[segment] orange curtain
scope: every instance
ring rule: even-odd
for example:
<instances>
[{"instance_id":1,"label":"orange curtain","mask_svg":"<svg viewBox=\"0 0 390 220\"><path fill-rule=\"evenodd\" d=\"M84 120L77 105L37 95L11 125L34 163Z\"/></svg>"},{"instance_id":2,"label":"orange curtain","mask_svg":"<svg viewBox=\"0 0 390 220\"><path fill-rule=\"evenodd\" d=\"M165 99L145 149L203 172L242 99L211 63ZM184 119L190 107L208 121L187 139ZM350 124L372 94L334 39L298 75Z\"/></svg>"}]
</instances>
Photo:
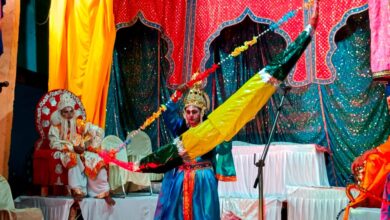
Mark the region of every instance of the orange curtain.
<instances>
[{"instance_id":1,"label":"orange curtain","mask_svg":"<svg viewBox=\"0 0 390 220\"><path fill-rule=\"evenodd\" d=\"M87 120L102 127L105 125L105 113L112 55L116 32L114 23L113 4L111 0L68 0L66 1L52 1L50 10L49 33L49 90L58 89L68 89L80 97L85 107L87 115Z\"/></svg>"},{"instance_id":2,"label":"orange curtain","mask_svg":"<svg viewBox=\"0 0 390 220\"><path fill-rule=\"evenodd\" d=\"M4 17L0 21L0 28L2 33L4 52L0 57L0 82L7 81L9 82L9 87L3 88L0 94L0 175L8 177L8 164L10 153L11 131L13 114L14 92L16 76L17 53L18 47L19 22L20 6L20 0L7 0L7 2L3 9L4 9Z\"/></svg>"}]
</instances>

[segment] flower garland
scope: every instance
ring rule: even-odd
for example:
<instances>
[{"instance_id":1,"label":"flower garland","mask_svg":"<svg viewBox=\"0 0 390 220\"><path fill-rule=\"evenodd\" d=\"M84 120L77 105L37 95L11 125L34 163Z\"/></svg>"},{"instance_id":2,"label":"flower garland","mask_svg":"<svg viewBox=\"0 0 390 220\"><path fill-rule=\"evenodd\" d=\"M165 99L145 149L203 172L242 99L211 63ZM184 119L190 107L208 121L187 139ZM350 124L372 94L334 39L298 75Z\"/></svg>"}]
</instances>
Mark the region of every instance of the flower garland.
<instances>
[{"instance_id":1,"label":"flower garland","mask_svg":"<svg viewBox=\"0 0 390 220\"><path fill-rule=\"evenodd\" d=\"M146 119L142 126L141 125L140 129L143 130L155 121L162 113L163 112L167 109L165 105L163 105L165 104L161 105L157 111L158 112L154 112L150 117Z\"/></svg>"}]
</instances>

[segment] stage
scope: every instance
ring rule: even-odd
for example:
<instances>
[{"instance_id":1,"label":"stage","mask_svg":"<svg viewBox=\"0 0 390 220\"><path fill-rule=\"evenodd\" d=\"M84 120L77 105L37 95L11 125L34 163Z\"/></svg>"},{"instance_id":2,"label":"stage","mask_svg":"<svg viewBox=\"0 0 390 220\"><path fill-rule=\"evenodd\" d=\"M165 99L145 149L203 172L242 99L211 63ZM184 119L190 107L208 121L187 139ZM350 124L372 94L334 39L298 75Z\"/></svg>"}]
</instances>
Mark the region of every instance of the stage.
<instances>
[{"instance_id":1,"label":"stage","mask_svg":"<svg viewBox=\"0 0 390 220\"><path fill-rule=\"evenodd\" d=\"M114 198L116 205L112 207L106 205L105 201L101 199L85 198L80 204L81 212L84 219L93 220L99 219L126 220L131 219L138 220L146 220L153 219L154 213L156 208L157 198L156 194L143 196L138 194L136 195L130 195L124 198ZM34 196L30 197L22 196L15 199L15 204L17 208L35 207L41 209L45 219L49 219L64 220L68 219L70 208L74 202L72 198L68 197L42 197ZM221 217L224 219L231 219L232 214L245 219L256 219L257 217L258 200L254 199L230 198L225 198L221 197L220 202ZM266 198L266 219L281 219L282 200L281 202L278 198Z\"/></svg>"},{"instance_id":2,"label":"stage","mask_svg":"<svg viewBox=\"0 0 390 220\"><path fill-rule=\"evenodd\" d=\"M283 219L296 220L323 220L336 219L338 213L346 207L348 200L343 187L333 187L329 186L324 157L326 149L314 144L274 143L270 147L268 156L265 162L264 173L265 216L267 220L279 220ZM220 197L220 204L221 218L225 220L232 219L258 219L258 190L253 188L253 184L257 175L257 168L254 164L254 157L259 158L265 145L255 145L242 142L233 142L233 156L237 173L237 182L219 182L218 192ZM92 220L99 219L127 219L144 220L153 219L158 195L128 193L125 198L114 198L117 204L113 207L108 207L103 199L84 198L80 204L81 212L84 219ZM34 197L20 196L15 201L16 208L36 207L41 209L46 219L64 220L68 219L70 207L73 203L73 199L69 197ZM379 219L380 209L357 208L351 210L350 219L358 220Z\"/></svg>"},{"instance_id":3,"label":"stage","mask_svg":"<svg viewBox=\"0 0 390 220\"><path fill-rule=\"evenodd\" d=\"M280 220L284 219L293 220L323 220L336 219L337 215L346 205L348 201L343 188L294 187L288 188L289 193L286 200L276 197L267 197L265 204L265 219L270 220ZM104 219L111 220L126 220L130 219L139 220L152 220L156 206L157 198L157 194L149 195L131 194L124 198L114 198L117 204L113 207L108 207L103 199L85 198L80 204L83 219L88 220ZM15 201L16 208L36 207L41 209L45 220L67 220L69 215L70 208L73 203L73 199L69 197L56 197L20 196ZM220 197L220 203L221 219L227 220L234 219L233 216L237 217L241 219L252 220L258 219L258 199L252 198ZM379 219L380 210L372 208L358 208L356 209L351 209L350 220L364 220Z\"/></svg>"}]
</instances>

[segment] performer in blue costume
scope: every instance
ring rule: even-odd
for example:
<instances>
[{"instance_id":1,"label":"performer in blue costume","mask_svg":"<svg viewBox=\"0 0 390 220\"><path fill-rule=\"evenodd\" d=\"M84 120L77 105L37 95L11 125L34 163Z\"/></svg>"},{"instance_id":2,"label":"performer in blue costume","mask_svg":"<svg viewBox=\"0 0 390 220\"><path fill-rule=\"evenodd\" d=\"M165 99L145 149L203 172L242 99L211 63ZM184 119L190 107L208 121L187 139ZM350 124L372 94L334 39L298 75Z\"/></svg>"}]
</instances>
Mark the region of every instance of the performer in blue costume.
<instances>
[{"instance_id":1,"label":"performer in blue costume","mask_svg":"<svg viewBox=\"0 0 390 220\"><path fill-rule=\"evenodd\" d=\"M215 149L202 156L198 157L193 160L188 160L180 158L171 161L159 172L164 172L169 169L164 176L155 214L155 219L197 219L201 220L214 219L220 219L220 215L219 204L217 179L224 181L235 181L235 171L231 153L231 143L224 142ZM184 100L184 105L183 118L179 116L177 103L170 101L166 104L167 109L163 114L164 121L172 134L177 137L192 127L195 127L206 119L205 114L209 107L209 99L206 93L200 89L200 83L188 92ZM182 164L178 168L170 169L178 164ZM219 154L216 162L216 154Z\"/></svg>"}]
</instances>

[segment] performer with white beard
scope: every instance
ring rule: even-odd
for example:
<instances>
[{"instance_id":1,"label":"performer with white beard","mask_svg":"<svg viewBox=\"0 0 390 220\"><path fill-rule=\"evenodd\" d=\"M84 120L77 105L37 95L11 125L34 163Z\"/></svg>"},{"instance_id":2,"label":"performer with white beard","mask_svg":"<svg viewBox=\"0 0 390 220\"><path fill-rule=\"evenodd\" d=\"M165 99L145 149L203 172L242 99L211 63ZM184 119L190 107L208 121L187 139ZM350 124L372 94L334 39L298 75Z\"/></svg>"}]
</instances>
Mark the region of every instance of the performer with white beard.
<instances>
[{"instance_id":1,"label":"performer with white beard","mask_svg":"<svg viewBox=\"0 0 390 220\"><path fill-rule=\"evenodd\" d=\"M105 162L98 156L97 151L100 150L100 145L104 135L104 131L97 126L77 118L75 111L75 100L68 94L63 94L60 98L57 111L52 114L51 119L51 126L49 130L50 148L60 151L60 158L64 167L68 168L68 182L72 195L76 201L81 201L84 196L88 195L97 198L104 198L108 205L114 205L115 201L110 197L109 190L108 176Z\"/></svg>"}]
</instances>

